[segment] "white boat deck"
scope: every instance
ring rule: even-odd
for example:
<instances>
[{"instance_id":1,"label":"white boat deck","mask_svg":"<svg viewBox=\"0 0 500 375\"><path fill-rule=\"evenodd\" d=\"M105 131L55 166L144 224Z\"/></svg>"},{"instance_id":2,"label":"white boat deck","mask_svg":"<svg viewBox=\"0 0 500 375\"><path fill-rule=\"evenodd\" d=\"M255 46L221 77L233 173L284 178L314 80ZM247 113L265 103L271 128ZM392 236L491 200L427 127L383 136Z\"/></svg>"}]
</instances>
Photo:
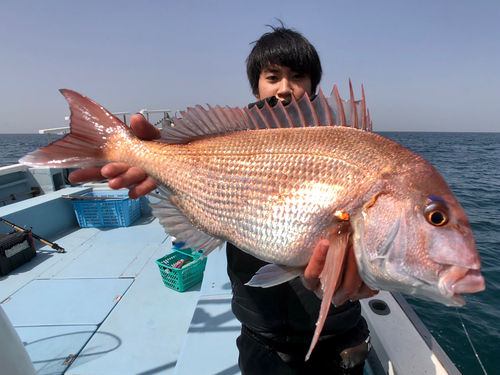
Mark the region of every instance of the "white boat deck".
<instances>
[{"instance_id":1,"label":"white boat deck","mask_svg":"<svg viewBox=\"0 0 500 375\"><path fill-rule=\"evenodd\" d=\"M197 309L201 283L182 293L164 287L155 260L171 252L171 242L158 222L150 216L144 216L127 228L72 228L48 239L65 248L67 253L58 253L49 247L36 242L38 253L36 257L0 280L0 303L22 340L39 374L151 374L196 373L190 370L186 372L176 366L194 313L211 314L204 306ZM239 373L236 356L232 355L225 369L217 360L217 372L206 372L206 366L198 373ZM186 353L186 360L179 361L192 369L192 360L201 352L202 348L191 353ZM224 323L215 315L210 324L216 329ZM230 332L236 338L239 330L236 320ZM72 364L63 364L72 356L77 356ZM219 341L217 345L223 350L224 343Z\"/></svg>"}]
</instances>

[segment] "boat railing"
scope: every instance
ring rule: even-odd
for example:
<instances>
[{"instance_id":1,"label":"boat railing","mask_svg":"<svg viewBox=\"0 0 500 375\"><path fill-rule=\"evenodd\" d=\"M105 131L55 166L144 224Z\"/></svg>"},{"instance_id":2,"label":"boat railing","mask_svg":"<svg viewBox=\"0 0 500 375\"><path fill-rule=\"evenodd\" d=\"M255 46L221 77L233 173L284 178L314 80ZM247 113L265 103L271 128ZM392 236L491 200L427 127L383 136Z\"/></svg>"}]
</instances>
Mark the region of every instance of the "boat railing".
<instances>
[{"instance_id":1,"label":"boat railing","mask_svg":"<svg viewBox=\"0 0 500 375\"><path fill-rule=\"evenodd\" d=\"M161 125L161 129L165 128L163 127L171 126L172 122L172 120L169 114L171 111L170 109L156 110L151 110L143 109L138 112L142 115L149 121L150 121L149 114L152 114L163 113L163 117L160 120L153 124L154 126L158 127L158 125Z\"/></svg>"},{"instance_id":2,"label":"boat railing","mask_svg":"<svg viewBox=\"0 0 500 375\"><path fill-rule=\"evenodd\" d=\"M150 121L149 115L152 114L163 113L163 117L152 125L157 126L161 125L160 129L163 129L164 127L171 126L172 120L169 114L171 111L170 109L156 110L151 110L143 109L138 112L142 115L149 121ZM47 134L48 138L48 144L52 143L51 134L63 135L71 131L69 126L67 127L63 127L44 129L39 130L39 134ZM127 124L127 116L130 115L130 112L112 112L113 115L117 117L122 116L124 124ZM66 116L65 120L69 121L71 116Z\"/></svg>"},{"instance_id":3,"label":"boat railing","mask_svg":"<svg viewBox=\"0 0 500 375\"><path fill-rule=\"evenodd\" d=\"M51 138L51 134L57 134L59 135L64 134L70 131L70 127L62 127L58 128L54 128L46 129L39 130L39 134L47 134L48 138L48 144L52 143Z\"/></svg>"}]
</instances>

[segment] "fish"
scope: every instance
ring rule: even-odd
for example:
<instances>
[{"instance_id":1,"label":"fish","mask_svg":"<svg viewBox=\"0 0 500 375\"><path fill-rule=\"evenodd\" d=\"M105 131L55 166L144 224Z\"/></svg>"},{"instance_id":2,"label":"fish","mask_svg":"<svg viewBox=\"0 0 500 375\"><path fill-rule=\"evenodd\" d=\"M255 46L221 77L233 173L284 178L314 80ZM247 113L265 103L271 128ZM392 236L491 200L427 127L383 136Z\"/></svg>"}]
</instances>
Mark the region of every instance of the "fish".
<instances>
[{"instance_id":1,"label":"fish","mask_svg":"<svg viewBox=\"0 0 500 375\"><path fill-rule=\"evenodd\" d=\"M110 162L124 162L142 169L158 183L158 193L151 193L159 200L151 207L168 234L185 243L184 247L203 251L203 258L228 241L250 254L270 264L260 269L247 284L254 287L273 287L303 274L317 242L326 237L330 244L324 269L320 277L324 294L315 331L306 360L317 342L335 291L340 282L348 247L353 246L360 275L365 284L375 290L397 291L453 306L463 306L466 300L459 294L480 292L486 288L481 271L481 262L467 215L438 171L425 159L401 145L373 132L363 87L363 99L355 101L350 81L350 100L341 100L336 84L328 99L321 90L313 100L306 95L288 104L279 103L240 108L194 106L173 119L173 126L163 128L161 140L149 141L138 139L128 127L99 104L74 91L60 90L71 106L71 134L22 158L20 162L31 167L52 167L65 168L102 166Z\"/></svg>"}]
</instances>

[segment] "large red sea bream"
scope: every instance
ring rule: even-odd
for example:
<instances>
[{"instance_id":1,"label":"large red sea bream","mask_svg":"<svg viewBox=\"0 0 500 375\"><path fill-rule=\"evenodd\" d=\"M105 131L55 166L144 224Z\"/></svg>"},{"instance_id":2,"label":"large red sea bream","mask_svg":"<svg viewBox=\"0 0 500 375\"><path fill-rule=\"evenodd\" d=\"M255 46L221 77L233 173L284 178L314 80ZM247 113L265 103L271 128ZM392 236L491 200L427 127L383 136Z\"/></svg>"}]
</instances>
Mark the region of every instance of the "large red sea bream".
<instances>
[{"instance_id":1,"label":"large red sea bream","mask_svg":"<svg viewBox=\"0 0 500 375\"><path fill-rule=\"evenodd\" d=\"M481 264L467 216L442 177L429 162L397 143L371 132L371 123L366 113L365 100L354 101L351 87L351 100L342 102L335 87L331 97L325 98L322 92L312 101L306 96L285 106L280 103L271 108L266 102L263 108L192 108L174 120L174 126L164 130L161 141L143 141L134 136L128 127L97 103L73 91L61 90L71 107L71 134L21 159L22 163L35 167L78 167L101 166L109 162L123 162L141 168L157 181L163 193L160 201L152 208L167 232L195 250L204 249L204 256L228 240L256 257L272 264L259 271L250 282L252 286L271 287L301 275L318 241L323 238L331 240L325 268L321 277L325 292L311 351L321 330L342 270L347 247L353 245L361 277L370 288L397 291L426 298L449 305L462 305L466 302L458 293L472 293L484 290L484 280L480 272Z\"/></svg>"}]
</instances>

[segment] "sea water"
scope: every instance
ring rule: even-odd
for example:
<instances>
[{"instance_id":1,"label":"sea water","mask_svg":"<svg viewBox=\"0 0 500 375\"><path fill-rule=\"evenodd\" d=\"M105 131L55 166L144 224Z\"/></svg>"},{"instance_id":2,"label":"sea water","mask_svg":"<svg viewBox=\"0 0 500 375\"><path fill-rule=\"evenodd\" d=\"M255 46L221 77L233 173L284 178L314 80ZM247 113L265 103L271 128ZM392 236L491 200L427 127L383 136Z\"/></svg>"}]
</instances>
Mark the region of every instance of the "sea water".
<instances>
[{"instance_id":1,"label":"sea water","mask_svg":"<svg viewBox=\"0 0 500 375\"><path fill-rule=\"evenodd\" d=\"M500 345L500 160L500 133L440 133L389 132L380 134L391 139L420 154L432 163L443 176L468 215L483 263L483 274L486 280L486 291L466 296L467 306L458 309L409 297L408 301L438 342L458 368L464 375L484 373L475 355L460 321L461 317L471 340L488 374L493 375L500 374L500 356L498 352ZM30 152L48 144L46 135L30 134L2 134L0 138L0 167L16 163L19 158Z\"/></svg>"},{"instance_id":2,"label":"sea water","mask_svg":"<svg viewBox=\"0 0 500 375\"><path fill-rule=\"evenodd\" d=\"M0 134L0 167L9 166L7 165L17 164L19 159L27 153L37 150L37 149L48 145L48 136L40 134ZM63 136L51 135L51 140L54 141L61 138Z\"/></svg>"}]
</instances>

